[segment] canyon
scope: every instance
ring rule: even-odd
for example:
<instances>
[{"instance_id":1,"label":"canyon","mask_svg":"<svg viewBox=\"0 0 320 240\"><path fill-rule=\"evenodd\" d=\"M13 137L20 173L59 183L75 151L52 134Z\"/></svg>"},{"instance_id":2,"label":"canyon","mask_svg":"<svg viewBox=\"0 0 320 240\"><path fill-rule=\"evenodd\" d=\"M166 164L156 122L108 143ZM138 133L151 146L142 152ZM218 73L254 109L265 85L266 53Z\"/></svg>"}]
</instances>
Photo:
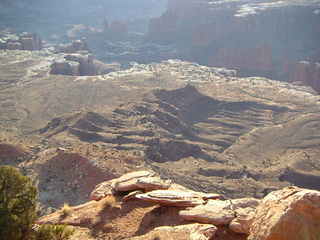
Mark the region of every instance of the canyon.
<instances>
[{"instance_id":1,"label":"canyon","mask_svg":"<svg viewBox=\"0 0 320 240\"><path fill-rule=\"evenodd\" d=\"M169 0L167 11L160 17L152 19L149 25L148 37L153 41L168 43L174 43L180 47L186 60L198 62L205 65L237 69L241 76L262 76L278 80L293 82L299 82L311 86L316 90L320 91L319 74L319 65L320 57L319 53L320 29L320 6L318 1L229 1L189 0L185 1L175 0Z\"/></svg>"},{"instance_id":2,"label":"canyon","mask_svg":"<svg viewBox=\"0 0 320 240\"><path fill-rule=\"evenodd\" d=\"M170 0L166 1L128 0L82 2L78 0L53 2L34 0L27 4L20 0L0 2L0 80L0 165L9 165L19 168L22 173L32 178L39 191L39 224L66 224L77 231L72 239L88 240L125 239L258 240L319 239L319 230L320 128L320 0L267 1L263 0Z\"/></svg>"}]
</instances>

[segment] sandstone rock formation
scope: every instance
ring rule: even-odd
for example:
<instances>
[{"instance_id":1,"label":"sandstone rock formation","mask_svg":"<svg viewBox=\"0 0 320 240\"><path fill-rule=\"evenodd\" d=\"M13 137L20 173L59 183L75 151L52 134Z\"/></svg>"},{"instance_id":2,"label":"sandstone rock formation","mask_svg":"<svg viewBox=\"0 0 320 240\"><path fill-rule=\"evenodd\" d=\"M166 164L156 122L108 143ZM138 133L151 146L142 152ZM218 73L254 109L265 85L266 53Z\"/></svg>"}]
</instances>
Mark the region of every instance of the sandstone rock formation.
<instances>
[{"instance_id":1,"label":"sandstone rock formation","mask_svg":"<svg viewBox=\"0 0 320 240\"><path fill-rule=\"evenodd\" d=\"M141 190L145 191L149 191L157 189L168 189L172 183L170 181L166 181L155 175L155 173L148 171L137 171L139 172L134 172L126 174L117 179L113 179L109 181L103 182L96 186L96 187L92 192L90 196L91 200L99 200L107 196L115 193L132 191Z\"/></svg>"},{"instance_id":2,"label":"sandstone rock formation","mask_svg":"<svg viewBox=\"0 0 320 240\"><path fill-rule=\"evenodd\" d=\"M306 0L296 1L267 1L263 0L251 1L230 1L188 0L184 1L176 0L169 0L167 10L162 16L152 19L149 25L149 40L165 43L174 43L179 45L185 59L200 62L207 65L225 67L237 69L240 74L246 76L264 76L274 79L292 82L296 80L292 73L292 67L299 72L307 66L299 66L301 60L310 61L310 74L301 75L298 80L320 92L318 77L314 78L311 72L315 73L313 65L320 60L317 51L320 38L319 30L320 15L318 9L320 1L310 1Z\"/></svg>"},{"instance_id":3,"label":"sandstone rock formation","mask_svg":"<svg viewBox=\"0 0 320 240\"><path fill-rule=\"evenodd\" d=\"M288 69L289 79L291 82L295 82L305 84L310 86L314 88L315 90L320 91L320 80L319 82L320 76L320 63L318 62L314 62L302 61L291 65Z\"/></svg>"},{"instance_id":4,"label":"sandstone rock formation","mask_svg":"<svg viewBox=\"0 0 320 240\"><path fill-rule=\"evenodd\" d=\"M5 31L4 32L0 32L0 49L16 50L20 50L37 51L42 49L42 41L38 35L37 34L24 32L20 34L12 34L11 32Z\"/></svg>"},{"instance_id":5,"label":"sandstone rock formation","mask_svg":"<svg viewBox=\"0 0 320 240\"><path fill-rule=\"evenodd\" d=\"M170 226L165 226L156 228L149 233L145 235L131 238L131 240L161 239L172 240L188 239L189 240L208 240L212 239L215 235L217 229L214 225L206 224L202 224L194 223L196 224L191 224L169 227Z\"/></svg>"},{"instance_id":6,"label":"sandstone rock formation","mask_svg":"<svg viewBox=\"0 0 320 240\"><path fill-rule=\"evenodd\" d=\"M41 50L42 48L42 42L40 38L37 34L28 33L24 32L26 33L22 33L19 37L19 42L20 42L22 46L22 50L28 50L32 51L37 50Z\"/></svg>"},{"instance_id":7,"label":"sandstone rock formation","mask_svg":"<svg viewBox=\"0 0 320 240\"><path fill-rule=\"evenodd\" d=\"M212 224L217 225L227 225L238 216L237 210L247 209L251 209L252 212L260 202L256 199L238 199L236 200L230 200L226 201L216 200L210 200L206 203L189 209L180 211L179 214L182 218L186 220Z\"/></svg>"},{"instance_id":8,"label":"sandstone rock formation","mask_svg":"<svg viewBox=\"0 0 320 240\"><path fill-rule=\"evenodd\" d=\"M169 60L156 64L135 64L133 68L101 76L81 77L48 74L50 70L50 64L55 56L45 51L2 51L0 53L0 97L0 127L5 137L9 130L18 136L32 132L32 137L26 134L26 139L38 138L31 145L41 149L55 149L59 147L70 149L104 172L108 172L108 177L98 180L102 182L130 171L151 168L165 179L171 179L198 192L218 193L228 198L240 198L248 196L259 198L263 197L271 191L293 184L305 188L319 189L319 104L319 97L310 88L262 78L240 78L233 76L232 72L187 62ZM57 199L74 204L82 203L88 199L89 195L78 198L82 191L76 191L76 195L69 199L58 173L62 170L57 168L50 176L50 187L42 189L50 201ZM50 161L54 165L60 163L54 156L38 156L37 149L28 163L29 170ZM47 177L42 177L43 186L47 186ZM73 181L72 187L84 186ZM80 181L80 175L69 174ZM93 187L85 190L88 195ZM48 207L51 202L45 201ZM41 127L43 131L35 131Z\"/></svg>"},{"instance_id":9,"label":"sandstone rock formation","mask_svg":"<svg viewBox=\"0 0 320 240\"><path fill-rule=\"evenodd\" d=\"M116 183L115 186L115 190L118 191L122 192L135 190L140 189L142 189L148 191L158 189L168 189L170 186L170 181L164 181L157 177L144 177L146 178L135 179L128 182L124 182Z\"/></svg>"},{"instance_id":10,"label":"sandstone rock formation","mask_svg":"<svg viewBox=\"0 0 320 240\"><path fill-rule=\"evenodd\" d=\"M72 61L67 61L63 59L56 60L51 66L51 74L59 74L64 75L79 76L80 74L80 63L79 63Z\"/></svg>"},{"instance_id":11,"label":"sandstone rock formation","mask_svg":"<svg viewBox=\"0 0 320 240\"><path fill-rule=\"evenodd\" d=\"M271 193L265 197L255 211L255 215L250 230L249 240L304 240L319 239L320 235L320 192L305 189L301 189L294 187L290 187L277 191Z\"/></svg>"},{"instance_id":12,"label":"sandstone rock formation","mask_svg":"<svg viewBox=\"0 0 320 240\"><path fill-rule=\"evenodd\" d=\"M56 45L55 51L59 53L59 52L64 53L76 53L80 51L89 51L88 45L87 44L85 40L86 39L77 39L79 40L75 40L68 44L61 44L57 46Z\"/></svg>"},{"instance_id":13,"label":"sandstone rock formation","mask_svg":"<svg viewBox=\"0 0 320 240\"><path fill-rule=\"evenodd\" d=\"M64 55L64 57L60 59L60 58L54 61L51 66L51 74L69 75L74 76L89 76L107 74L114 71L119 70L119 64L106 64L94 58L91 54L77 53L73 53Z\"/></svg>"},{"instance_id":14,"label":"sandstone rock formation","mask_svg":"<svg viewBox=\"0 0 320 240\"><path fill-rule=\"evenodd\" d=\"M102 232L104 237L135 240L148 239L146 240L163 239L182 240L186 239L195 240L208 240L212 239L223 240L227 239L234 240L246 239L255 240L272 240L319 239L319 229L320 192L294 187L290 187L273 192L261 200L250 198L223 200L215 200L201 201L199 196L206 193L198 193L198 201L195 200L195 192L187 189L176 192L168 190L154 190L143 194L131 191L135 197L128 199L117 192L111 193L98 200L70 208L68 215L64 215L62 210L41 218L37 224L66 224L76 227L77 231L82 231L87 228L95 232ZM109 181L114 183L129 182L133 179L148 178L154 174L147 171L139 171L130 173ZM188 200L190 204L183 204L181 199ZM124 231L113 231L122 227ZM101 183L95 189L102 188Z\"/></svg>"},{"instance_id":15,"label":"sandstone rock formation","mask_svg":"<svg viewBox=\"0 0 320 240\"><path fill-rule=\"evenodd\" d=\"M156 191L149 192L145 194L140 194L136 195L136 198L145 201L155 203L162 205L175 206L179 207L180 206L184 207L189 206L194 206L204 204L205 201L203 199L201 195L191 192L187 192L168 190L154 190Z\"/></svg>"},{"instance_id":16,"label":"sandstone rock formation","mask_svg":"<svg viewBox=\"0 0 320 240\"><path fill-rule=\"evenodd\" d=\"M190 221L200 222L204 223L208 223L216 225L227 225L235 218L235 214L233 210L231 208L230 202L226 201L216 201L212 200L214 201L208 201L206 204L195 207L194 208L180 211L179 215L184 219Z\"/></svg>"},{"instance_id":17,"label":"sandstone rock formation","mask_svg":"<svg viewBox=\"0 0 320 240\"><path fill-rule=\"evenodd\" d=\"M230 222L229 227L233 232L247 234L247 236L250 232L250 228L252 224L254 216L255 209L251 208L245 208L241 209L237 209L236 212L236 218L235 218Z\"/></svg>"}]
</instances>

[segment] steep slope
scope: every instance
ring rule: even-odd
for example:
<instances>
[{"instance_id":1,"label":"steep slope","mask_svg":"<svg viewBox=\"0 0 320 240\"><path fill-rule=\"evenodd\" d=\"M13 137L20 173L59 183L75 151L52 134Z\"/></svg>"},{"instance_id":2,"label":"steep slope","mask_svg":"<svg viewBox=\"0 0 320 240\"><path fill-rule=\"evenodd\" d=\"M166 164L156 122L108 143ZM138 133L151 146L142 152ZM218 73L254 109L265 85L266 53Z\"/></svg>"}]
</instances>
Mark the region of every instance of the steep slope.
<instances>
[{"instance_id":1,"label":"steep slope","mask_svg":"<svg viewBox=\"0 0 320 240\"><path fill-rule=\"evenodd\" d=\"M151 20L149 27L149 37L151 41L155 41L176 44L183 54L185 59L198 62L202 64L237 69L242 76L262 76L283 81L298 82L311 86L320 92L319 71L320 52L317 46L320 39L319 24L320 20L319 7L320 1L299 0L293 1L289 0L281 1L274 0L270 1L258 0L231 1L227 0L218 1L200 0L169 0L167 10L162 16Z\"/></svg>"},{"instance_id":2,"label":"steep slope","mask_svg":"<svg viewBox=\"0 0 320 240\"><path fill-rule=\"evenodd\" d=\"M39 132L45 136L55 139L67 139L71 137L76 141L102 144L114 149L134 151L138 150L142 153L148 166L165 175L173 177L179 175L177 181L201 190L222 192L229 196L251 194L258 196L265 194L270 189L286 185L290 182L300 186L319 189L316 183L320 172L320 166L316 158L320 141L317 131L319 127L319 112L311 113L318 107L302 109L299 105L295 107L278 104L268 104L256 101L223 101L204 95L192 86L188 85L174 90L155 90L148 94L139 102L122 105L105 115L90 112L80 113L71 116L55 119ZM299 178L299 173L305 177ZM244 189L241 194L239 188Z\"/></svg>"},{"instance_id":3,"label":"steep slope","mask_svg":"<svg viewBox=\"0 0 320 240\"><path fill-rule=\"evenodd\" d=\"M137 169L153 169L164 176L172 178L177 182L197 190L218 192L228 196L240 197L249 195L261 197L273 189L293 184L305 187L318 188L319 165L317 157L319 153L319 109L320 97L309 88L262 78L237 78L234 71L218 68L205 67L194 63L171 60L155 64L142 65L136 64L130 69L99 76L74 76L50 75L50 64L56 55L43 51L38 52L16 51L1 51L1 91L0 124L3 144L12 142L5 140L7 135L13 135L16 142L24 138L24 146L31 151L30 161L23 161L17 165L26 168L27 172L40 179L39 185L44 195L40 195L44 205L58 207L65 201L75 204L83 203L88 197L88 193L97 182ZM69 186L75 194L68 198ZM89 184L83 184L85 178ZM74 173L71 169L79 169Z\"/></svg>"}]
</instances>

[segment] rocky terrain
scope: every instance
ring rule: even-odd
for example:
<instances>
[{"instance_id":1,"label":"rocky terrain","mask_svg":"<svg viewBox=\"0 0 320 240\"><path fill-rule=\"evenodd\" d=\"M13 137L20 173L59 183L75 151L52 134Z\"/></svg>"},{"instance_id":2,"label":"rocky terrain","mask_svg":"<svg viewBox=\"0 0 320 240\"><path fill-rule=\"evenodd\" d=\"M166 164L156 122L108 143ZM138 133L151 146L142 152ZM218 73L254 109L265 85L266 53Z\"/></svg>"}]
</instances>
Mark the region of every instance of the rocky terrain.
<instances>
[{"instance_id":1,"label":"rocky terrain","mask_svg":"<svg viewBox=\"0 0 320 240\"><path fill-rule=\"evenodd\" d=\"M75 228L76 232L74 239L130 239L134 240L145 239L161 239L220 240L275 240L279 239L284 240L319 239L319 208L320 192L294 187L285 188L271 193L261 200L253 198L229 199L221 199L221 195L195 192L171 182L170 180L163 180L150 171L140 171L126 174L118 178L99 184L91 194L93 200L82 205L62 209L39 220L37 224L66 224Z\"/></svg>"},{"instance_id":2,"label":"rocky terrain","mask_svg":"<svg viewBox=\"0 0 320 240\"><path fill-rule=\"evenodd\" d=\"M203 66L178 60L170 60L155 64L135 64L129 69L96 76L69 76L50 73L52 64L60 55L45 49L41 51L1 50L1 119L0 123L4 152L12 152L17 155L10 164L21 167L24 171L38 179L41 201L45 209L49 207L57 208L64 202L79 204L87 200L92 187L101 181L115 177L128 171L143 169L152 169L164 177L173 179L178 183L198 191L215 192L228 197L263 197L270 191L290 185L318 189L320 167L317 157L319 153L319 96L310 88L256 77L248 78L235 77L237 71ZM8 157L3 156L2 161L8 162Z\"/></svg>"},{"instance_id":3,"label":"rocky terrain","mask_svg":"<svg viewBox=\"0 0 320 240\"><path fill-rule=\"evenodd\" d=\"M0 87L0 165L11 165L19 168L23 174L30 176L39 189L39 223L68 224L76 229L75 239L132 239L251 240L319 240L319 228L320 134L319 57L318 51L320 6L318 0L270 1L244 1L170 0L164 13L162 1L141 1L139 5L125 1L85 3L78 14L74 11L77 1L68 1L60 15L53 15L62 5L59 0L46 5L44 1L32 0L28 6L20 0L0 2ZM56 25L51 23L60 16L62 21ZM144 29L152 16L148 32ZM40 34L26 32L38 29ZM143 19L137 17L142 10ZM136 5L129 9L128 4ZM20 14L24 17L13 18Z\"/></svg>"},{"instance_id":4,"label":"rocky terrain","mask_svg":"<svg viewBox=\"0 0 320 240\"><path fill-rule=\"evenodd\" d=\"M319 49L320 34L319 30L320 16L320 2L307 0L281 1L274 0L270 1L261 0L235 1L224 0L220 1L198 0L169 0L167 10L161 17L155 18L150 22L148 35L150 40L165 43L176 44L184 54L184 59L198 62L202 64L237 69L242 76L263 76L274 79L292 82L301 82L312 87L318 91L320 90L319 73L319 64L320 60Z\"/></svg>"}]
</instances>

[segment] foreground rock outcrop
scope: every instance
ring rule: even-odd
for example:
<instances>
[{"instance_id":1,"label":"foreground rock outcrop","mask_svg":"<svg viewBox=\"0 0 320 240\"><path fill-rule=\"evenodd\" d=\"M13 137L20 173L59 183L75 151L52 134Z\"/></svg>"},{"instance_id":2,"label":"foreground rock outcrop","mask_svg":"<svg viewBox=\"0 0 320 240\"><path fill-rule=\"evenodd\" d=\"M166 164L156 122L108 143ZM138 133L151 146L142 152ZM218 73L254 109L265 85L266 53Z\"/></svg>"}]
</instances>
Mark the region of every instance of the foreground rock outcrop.
<instances>
[{"instance_id":1,"label":"foreground rock outcrop","mask_svg":"<svg viewBox=\"0 0 320 240\"><path fill-rule=\"evenodd\" d=\"M217 229L215 226L208 224L201 224L195 223L197 224L189 224L177 226L166 226L158 227L154 229L149 233L145 235L131 238L131 240L161 239L172 240L182 240L186 239L191 240L209 240L213 238L214 238L216 231L217 233Z\"/></svg>"},{"instance_id":2,"label":"foreground rock outcrop","mask_svg":"<svg viewBox=\"0 0 320 240\"><path fill-rule=\"evenodd\" d=\"M222 200L212 198L190 204L181 204L180 200L175 198L183 195L191 201L194 192L180 186L180 193L176 196L173 190L161 190L164 185L149 185L151 188L135 184L144 178L155 179L159 182L163 180L150 171L140 171L127 174L99 185L90 195L99 201L92 201L82 205L61 210L50 215L42 217L37 224L67 224L75 227L79 232L86 228L104 239L129 239L133 240L148 239L173 239L208 240L213 239L218 240L223 239L238 240L242 239L255 240L314 240L319 239L320 201L320 192L294 187L290 187L270 193L264 199L260 200L251 198ZM162 193L157 195L158 199L150 201L157 191ZM167 187L178 188L176 184L167 183ZM124 189L115 187L120 185L128 186ZM114 229L124 229L117 234ZM202 193L203 197L209 194Z\"/></svg>"},{"instance_id":3,"label":"foreground rock outcrop","mask_svg":"<svg viewBox=\"0 0 320 240\"><path fill-rule=\"evenodd\" d=\"M320 239L320 192L292 187L290 187L285 189L273 192L264 198L261 203L257 208L253 220L250 231L249 240L313 240Z\"/></svg>"}]
</instances>

